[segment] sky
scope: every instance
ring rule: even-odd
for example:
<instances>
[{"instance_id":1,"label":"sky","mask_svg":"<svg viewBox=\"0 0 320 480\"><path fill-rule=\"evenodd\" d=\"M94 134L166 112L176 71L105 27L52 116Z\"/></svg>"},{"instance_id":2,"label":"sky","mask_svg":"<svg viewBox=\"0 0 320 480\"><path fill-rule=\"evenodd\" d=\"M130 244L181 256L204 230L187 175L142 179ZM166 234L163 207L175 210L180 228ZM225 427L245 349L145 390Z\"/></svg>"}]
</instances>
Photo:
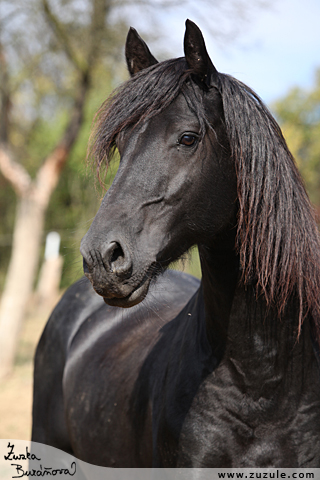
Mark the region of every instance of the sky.
<instances>
[{"instance_id":1,"label":"sky","mask_svg":"<svg viewBox=\"0 0 320 480\"><path fill-rule=\"evenodd\" d=\"M269 103L286 94L291 87L298 86L305 88L311 88L314 81L315 70L320 67L320 0L276 0L272 9L261 11L256 16L255 20L247 26L246 43L246 48L233 48L228 52L217 51L217 49L211 40L207 41L209 53L213 52L214 62L219 70L231 74L248 84L262 97L264 101Z\"/></svg>"},{"instance_id":2,"label":"sky","mask_svg":"<svg viewBox=\"0 0 320 480\"><path fill-rule=\"evenodd\" d=\"M268 8L258 9L244 25L243 30L235 39L231 39L227 42L216 41L210 34L210 30L197 19L196 8L197 2L191 0L192 9L182 8L162 14L162 41L176 57L183 55L182 45L186 18L196 21L204 35L208 51L214 64L219 71L233 75L254 89L263 100L269 104L282 97L293 87L312 88L314 81L315 70L320 67L320 0L273 0ZM205 14L209 13L211 9L207 7ZM143 24L143 14L139 20Z\"/></svg>"}]
</instances>

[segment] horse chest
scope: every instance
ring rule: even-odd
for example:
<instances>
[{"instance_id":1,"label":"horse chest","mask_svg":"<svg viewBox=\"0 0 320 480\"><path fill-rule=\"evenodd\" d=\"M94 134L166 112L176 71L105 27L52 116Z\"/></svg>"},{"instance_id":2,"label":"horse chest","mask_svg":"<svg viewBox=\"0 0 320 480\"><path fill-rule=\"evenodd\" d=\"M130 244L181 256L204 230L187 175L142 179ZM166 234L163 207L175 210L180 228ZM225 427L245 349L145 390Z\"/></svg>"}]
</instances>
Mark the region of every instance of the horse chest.
<instances>
[{"instance_id":1,"label":"horse chest","mask_svg":"<svg viewBox=\"0 0 320 480\"><path fill-rule=\"evenodd\" d=\"M205 467L210 468L225 467L291 467L295 466L310 467L320 467L320 394L312 390L306 392L298 402L293 398L288 400L288 396L275 395L271 398L261 398L255 399L245 394L231 384L222 386L221 377L214 374L203 382L185 419L179 439L178 458L177 466L186 467Z\"/></svg>"}]
</instances>

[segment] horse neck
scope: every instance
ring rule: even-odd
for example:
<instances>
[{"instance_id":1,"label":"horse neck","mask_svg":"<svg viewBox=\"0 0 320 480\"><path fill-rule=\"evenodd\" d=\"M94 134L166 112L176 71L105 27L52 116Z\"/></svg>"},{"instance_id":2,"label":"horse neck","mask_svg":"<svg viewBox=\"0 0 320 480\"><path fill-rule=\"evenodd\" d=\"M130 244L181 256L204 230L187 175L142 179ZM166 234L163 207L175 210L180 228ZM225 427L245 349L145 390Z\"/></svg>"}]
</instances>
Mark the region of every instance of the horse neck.
<instances>
[{"instance_id":1,"label":"horse neck","mask_svg":"<svg viewBox=\"0 0 320 480\"><path fill-rule=\"evenodd\" d=\"M274 381L278 382L289 376L298 386L300 378L303 383L308 367L312 368L315 358L311 341L308 322L304 324L299 340L297 342L298 309L293 301L289 303L283 316L279 319L278 314L268 309L263 296L257 297L254 286L245 286L240 282L239 259L233 248L211 248L199 247L202 270L202 284L204 304L206 331L208 339L214 354L222 364L227 365L239 375L239 381L245 382L247 388L257 389L257 385L272 385Z\"/></svg>"}]
</instances>

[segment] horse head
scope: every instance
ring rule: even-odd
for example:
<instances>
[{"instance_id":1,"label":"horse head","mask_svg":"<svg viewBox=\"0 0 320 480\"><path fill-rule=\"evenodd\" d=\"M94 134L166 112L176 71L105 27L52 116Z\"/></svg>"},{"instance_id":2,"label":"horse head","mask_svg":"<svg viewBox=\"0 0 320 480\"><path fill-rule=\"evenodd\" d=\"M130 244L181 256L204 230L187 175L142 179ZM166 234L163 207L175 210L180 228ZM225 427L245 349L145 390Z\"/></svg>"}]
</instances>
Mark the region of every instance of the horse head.
<instances>
[{"instance_id":1,"label":"horse head","mask_svg":"<svg viewBox=\"0 0 320 480\"><path fill-rule=\"evenodd\" d=\"M225 129L219 74L210 60L201 32L193 22L187 20L184 44L185 57L160 63L153 56L147 46L134 29L130 29L126 44L126 59L131 78L111 99L102 110L96 133L94 150L99 166L114 146L120 152L120 165L112 185L105 196L99 210L81 244L85 272L97 293L103 296L107 304L118 306L129 307L140 302L146 295L151 280L192 246L199 243L210 246L228 229L236 224L236 174Z\"/></svg>"}]
</instances>

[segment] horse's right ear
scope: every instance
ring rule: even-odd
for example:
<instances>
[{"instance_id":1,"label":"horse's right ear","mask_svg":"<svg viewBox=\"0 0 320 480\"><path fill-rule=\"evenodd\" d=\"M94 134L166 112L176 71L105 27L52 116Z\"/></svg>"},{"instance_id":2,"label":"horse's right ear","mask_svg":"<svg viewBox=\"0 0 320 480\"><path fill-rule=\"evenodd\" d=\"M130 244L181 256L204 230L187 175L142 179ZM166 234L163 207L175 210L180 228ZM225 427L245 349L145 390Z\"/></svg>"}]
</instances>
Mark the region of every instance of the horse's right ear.
<instances>
[{"instance_id":1,"label":"horse's right ear","mask_svg":"<svg viewBox=\"0 0 320 480\"><path fill-rule=\"evenodd\" d=\"M125 53L128 69L131 76L140 71L148 67L158 63L158 62L155 58L151 53L146 43L142 39L134 28L130 27L127 37L125 48Z\"/></svg>"}]
</instances>

